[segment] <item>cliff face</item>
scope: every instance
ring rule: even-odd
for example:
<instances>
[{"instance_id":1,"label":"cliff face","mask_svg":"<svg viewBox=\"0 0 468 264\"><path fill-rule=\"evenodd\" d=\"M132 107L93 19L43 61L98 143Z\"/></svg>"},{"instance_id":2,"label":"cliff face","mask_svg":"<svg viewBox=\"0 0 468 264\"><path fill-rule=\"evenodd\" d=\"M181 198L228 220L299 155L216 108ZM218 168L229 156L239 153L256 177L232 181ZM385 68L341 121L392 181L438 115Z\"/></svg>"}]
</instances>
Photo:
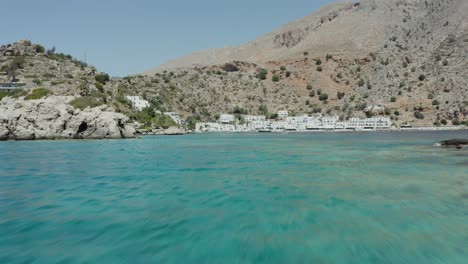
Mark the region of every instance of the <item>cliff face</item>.
<instances>
[{"instance_id":1,"label":"cliff face","mask_svg":"<svg viewBox=\"0 0 468 264\"><path fill-rule=\"evenodd\" d=\"M468 95L468 0L364 0L356 3L337 3L326 6L309 16L286 25L249 43L240 46L198 52L190 56L177 59L145 73L146 77L135 78L131 83L140 91L166 101L165 106L188 114L201 114L203 118L211 119L215 113L230 111L237 106L257 114L260 105L266 105L270 110L287 109L300 113L318 112L336 114L344 117L364 115L363 109L369 106L380 106L388 109L385 114L392 117L397 124L407 122L423 125L430 125L445 120L455 120L454 124L467 119ZM268 69L265 81L255 78L262 68ZM225 64L235 62L239 68L235 71L225 70ZM327 94L329 98L325 105L318 97L318 92Z\"/></svg>"},{"instance_id":2,"label":"cliff face","mask_svg":"<svg viewBox=\"0 0 468 264\"><path fill-rule=\"evenodd\" d=\"M131 138L135 137L135 130L127 124L128 118L122 114L114 113L113 110L105 106L94 108L87 108L83 110L77 110L66 103L74 97L59 97L53 96L45 99L25 101L20 99L16 99L4 98L0 103L0 140L28 140L51 139L104 139Z\"/></svg>"}]
</instances>

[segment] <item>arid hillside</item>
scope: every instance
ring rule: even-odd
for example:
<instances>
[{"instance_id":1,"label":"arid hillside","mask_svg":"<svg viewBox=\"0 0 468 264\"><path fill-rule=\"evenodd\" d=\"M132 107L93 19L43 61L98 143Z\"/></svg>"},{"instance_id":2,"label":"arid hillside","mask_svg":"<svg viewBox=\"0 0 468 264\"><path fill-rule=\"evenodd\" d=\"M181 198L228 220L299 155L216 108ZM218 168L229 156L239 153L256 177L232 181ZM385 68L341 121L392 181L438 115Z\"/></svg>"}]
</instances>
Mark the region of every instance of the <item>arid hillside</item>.
<instances>
[{"instance_id":1,"label":"arid hillside","mask_svg":"<svg viewBox=\"0 0 468 264\"><path fill-rule=\"evenodd\" d=\"M380 114L391 115L397 124L407 122L424 125L449 120L465 120L467 114L468 84L468 1L462 0L364 0L360 2L339 2L324 7L309 16L286 25L249 43L240 46L198 52L190 56L174 60L144 74L147 81L163 76L171 76L170 85L173 91L177 91L176 100L171 102L169 107L190 114L201 114L200 109L212 115L239 107L255 113L261 105L267 106L270 112L280 109L288 109L298 113L318 112L339 114L344 117L348 116ZM145 86L146 93L158 95L161 90L167 89ZM265 77L257 78L263 68L268 72ZM326 94L329 99L319 98L319 93ZM225 65L239 65L234 69ZM374 111L362 111L374 107Z\"/></svg>"}]
</instances>

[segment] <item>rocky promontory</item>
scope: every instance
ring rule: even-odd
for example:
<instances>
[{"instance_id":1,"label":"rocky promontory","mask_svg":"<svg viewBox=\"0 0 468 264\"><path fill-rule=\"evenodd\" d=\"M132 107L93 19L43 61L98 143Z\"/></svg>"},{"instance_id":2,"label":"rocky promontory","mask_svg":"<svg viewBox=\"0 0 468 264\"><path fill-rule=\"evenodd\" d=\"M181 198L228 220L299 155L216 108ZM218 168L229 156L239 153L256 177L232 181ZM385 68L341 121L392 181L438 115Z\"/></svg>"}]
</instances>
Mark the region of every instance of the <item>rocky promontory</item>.
<instances>
[{"instance_id":1,"label":"rocky promontory","mask_svg":"<svg viewBox=\"0 0 468 264\"><path fill-rule=\"evenodd\" d=\"M116 112L110 107L105 105L93 108L88 107L82 110L74 108L67 103L75 97L67 96L51 96L44 99L34 100L28 100L8 98L4 98L0 102L0 140L42 140L61 139L105 139L134 138L136 133L135 129L127 124L129 118L124 115Z\"/></svg>"}]
</instances>

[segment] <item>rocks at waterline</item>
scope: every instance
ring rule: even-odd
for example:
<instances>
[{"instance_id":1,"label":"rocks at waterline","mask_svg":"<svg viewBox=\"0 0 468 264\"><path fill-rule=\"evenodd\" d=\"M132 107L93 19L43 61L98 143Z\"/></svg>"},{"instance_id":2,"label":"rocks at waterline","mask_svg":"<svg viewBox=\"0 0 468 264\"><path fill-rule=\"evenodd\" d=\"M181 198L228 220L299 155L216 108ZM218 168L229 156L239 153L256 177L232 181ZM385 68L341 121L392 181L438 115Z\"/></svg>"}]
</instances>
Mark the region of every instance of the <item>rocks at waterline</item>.
<instances>
[{"instance_id":1,"label":"rocks at waterline","mask_svg":"<svg viewBox=\"0 0 468 264\"><path fill-rule=\"evenodd\" d=\"M143 135L170 135L168 136L175 135L184 135L188 133L186 130L176 127L170 127L166 129L160 129L144 130L140 130L139 133Z\"/></svg>"},{"instance_id":2,"label":"rocks at waterline","mask_svg":"<svg viewBox=\"0 0 468 264\"><path fill-rule=\"evenodd\" d=\"M103 139L134 138L136 133L135 129L127 124L129 118L124 115L113 112L113 109L107 106L102 106L94 108L88 108L83 110L75 109L67 103L75 97L61 96L52 96L45 99L35 100L28 100L5 98L0 102L0 140L35 140L58 139Z\"/></svg>"},{"instance_id":3,"label":"rocks at waterline","mask_svg":"<svg viewBox=\"0 0 468 264\"><path fill-rule=\"evenodd\" d=\"M444 147L454 147L458 149L460 149L468 146L468 139L453 139L449 140L441 141L439 144Z\"/></svg>"}]
</instances>

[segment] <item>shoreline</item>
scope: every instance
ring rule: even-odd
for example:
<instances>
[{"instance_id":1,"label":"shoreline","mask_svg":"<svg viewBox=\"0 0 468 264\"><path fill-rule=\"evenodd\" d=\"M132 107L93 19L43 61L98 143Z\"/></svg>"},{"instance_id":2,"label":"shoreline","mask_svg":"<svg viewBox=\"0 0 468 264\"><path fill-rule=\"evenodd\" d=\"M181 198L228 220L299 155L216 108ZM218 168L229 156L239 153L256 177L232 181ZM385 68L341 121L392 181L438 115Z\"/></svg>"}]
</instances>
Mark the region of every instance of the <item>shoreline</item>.
<instances>
[{"instance_id":1,"label":"shoreline","mask_svg":"<svg viewBox=\"0 0 468 264\"><path fill-rule=\"evenodd\" d=\"M191 134L238 134L242 133L249 134L255 133L264 134L289 134L320 133L333 133L356 132L367 132L365 133L372 132L422 132L445 131L468 131L468 127L414 127L416 128L381 129L377 129L349 130L345 129L321 130L309 130L287 131L271 131L267 132L253 131L224 131L202 132L195 132Z\"/></svg>"}]
</instances>

